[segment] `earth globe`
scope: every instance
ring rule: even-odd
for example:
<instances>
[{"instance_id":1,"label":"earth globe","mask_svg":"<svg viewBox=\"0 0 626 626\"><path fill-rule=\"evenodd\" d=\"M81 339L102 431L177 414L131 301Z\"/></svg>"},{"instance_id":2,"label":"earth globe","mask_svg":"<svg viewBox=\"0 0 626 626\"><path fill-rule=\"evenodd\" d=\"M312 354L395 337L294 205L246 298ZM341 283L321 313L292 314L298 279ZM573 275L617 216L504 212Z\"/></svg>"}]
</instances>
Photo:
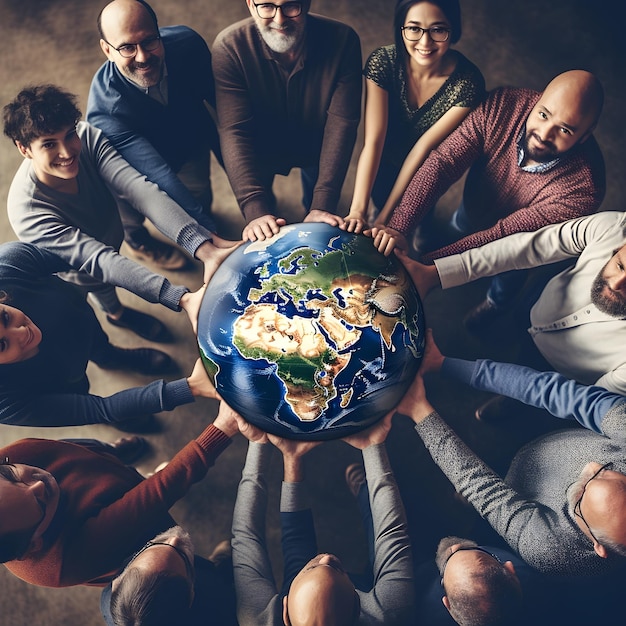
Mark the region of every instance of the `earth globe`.
<instances>
[{"instance_id":1,"label":"earth globe","mask_svg":"<svg viewBox=\"0 0 626 626\"><path fill-rule=\"evenodd\" d=\"M386 257L377 251L371 238L322 223L304 223L285 226L273 238L241 245L219 266L206 288L198 318L198 342L203 363L220 396L249 422L277 436L293 439L327 440L344 437L370 426L395 407L414 378L424 353L425 327L422 303L410 276L394 255Z\"/></svg>"}]
</instances>

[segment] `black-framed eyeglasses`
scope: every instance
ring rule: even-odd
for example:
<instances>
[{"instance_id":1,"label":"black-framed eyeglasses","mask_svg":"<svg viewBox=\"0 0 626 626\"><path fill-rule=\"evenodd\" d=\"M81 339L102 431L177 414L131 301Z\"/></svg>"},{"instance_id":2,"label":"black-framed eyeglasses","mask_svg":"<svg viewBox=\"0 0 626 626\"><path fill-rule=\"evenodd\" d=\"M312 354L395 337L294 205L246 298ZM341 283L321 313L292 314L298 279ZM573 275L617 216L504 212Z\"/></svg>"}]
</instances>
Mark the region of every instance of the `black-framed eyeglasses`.
<instances>
[{"instance_id":1,"label":"black-framed eyeglasses","mask_svg":"<svg viewBox=\"0 0 626 626\"><path fill-rule=\"evenodd\" d=\"M104 39L102 40L115 50L124 58L132 58L136 56L139 46L142 50L150 52L156 50L160 45L161 35L154 35L154 36L147 38L141 42L130 44L124 44L118 47L113 46L111 43Z\"/></svg>"},{"instance_id":2,"label":"black-framed eyeglasses","mask_svg":"<svg viewBox=\"0 0 626 626\"><path fill-rule=\"evenodd\" d=\"M461 546L448 555L443 564L441 570L441 574L440 583L443 588L443 580L447 564L451 557L457 553L463 551L478 551L483 553L495 559L498 563L502 564L501 560L498 556L479 546Z\"/></svg>"},{"instance_id":3,"label":"black-framed eyeglasses","mask_svg":"<svg viewBox=\"0 0 626 626\"><path fill-rule=\"evenodd\" d=\"M582 514L581 507L581 503L587 487L590 482L597 477L600 473L606 469L610 469L613 465L613 462L608 462L598 469L587 481L584 486L581 494L579 498L573 507L573 511L574 515L578 517L583 521L595 543L600 543L594 535L589 525L586 521Z\"/></svg>"},{"instance_id":4,"label":"black-framed eyeglasses","mask_svg":"<svg viewBox=\"0 0 626 626\"><path fill-rule=\"evenodd\" d=\"M401 26L405 38L409 41L419 41L425 33L428 33L433 42L444 42L449 39L451 30L445 27L439 26L428 28L424 28L412 25Z\"/></svg>"},{"instance_id":5,"label":"black-framed eyeglasses","mask_svg":"<svg viewBox=\"0 0 626 626\"><path fill-rule=\"evenodd\" d=\"M299 16L302 12L302 2L297 2L289 1L291 2L286 2L281 5L277 5L273 3L254 3L258 16L263 19L269 19L274 18L279 8L284 18L294 18Z\"/></svg>"}]
</instances>

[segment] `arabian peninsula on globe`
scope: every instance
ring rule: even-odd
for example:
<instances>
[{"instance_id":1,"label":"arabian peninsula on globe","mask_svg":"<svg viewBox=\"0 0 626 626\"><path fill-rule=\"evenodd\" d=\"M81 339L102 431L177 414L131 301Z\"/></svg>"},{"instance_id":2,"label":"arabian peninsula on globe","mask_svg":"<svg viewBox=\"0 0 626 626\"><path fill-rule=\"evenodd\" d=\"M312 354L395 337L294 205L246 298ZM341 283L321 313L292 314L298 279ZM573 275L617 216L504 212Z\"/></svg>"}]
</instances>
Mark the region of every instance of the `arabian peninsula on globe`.
<instances>
[{"instance_id":1,"label":"arabian peninsula on globe","mask_svg":"<svg viewBox=\"0 0 626 626\"><path fill-rule=\"evenodd\" d=\"M268 240L243 244L222 263L207 286L198 318L198 340L203 364L223 399L244 418L268 432L294 439L329 439L343 437L371 425L394 408L416 375L424 350L424 315L419 295L405 269L394 256L385 257L376 250L371 239L321 223L303 223L282 227L279 233Z\"/></svg>"}]
</instances>

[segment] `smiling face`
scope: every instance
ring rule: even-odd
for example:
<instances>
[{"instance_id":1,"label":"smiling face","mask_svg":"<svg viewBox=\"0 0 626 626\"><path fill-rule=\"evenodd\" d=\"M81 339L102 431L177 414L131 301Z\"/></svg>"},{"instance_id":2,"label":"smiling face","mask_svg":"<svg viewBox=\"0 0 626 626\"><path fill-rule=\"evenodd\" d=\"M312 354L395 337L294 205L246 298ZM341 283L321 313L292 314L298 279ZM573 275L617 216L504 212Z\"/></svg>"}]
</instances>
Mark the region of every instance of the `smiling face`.
<instances>
[{"instance_id":1,"label":"smiling face","mask_svg":"<svg viewBox=\"0 0 626 626\"><path fill-rule=\"evenodd\" d=\"M48 472L40 468L22 464L2 464L0 468L0 504L2 511L0 518L0 536L32 530L31 545L39 540L52 521L59 502L60 489L54 477Z\"/></svg>"},{"instance_id":2,"label":"smiling face","mask_svg":"<svg viewBox=\"0 0 626 626\"><path fill-rule=\"evenodd\" d=\"M31 358L37 354L42 337L41 330L33 323L31 319L18 309L4 304L0 304L0 364L16 363Z\"/></svg>"},{"instance_id":3,"label":"smiling face","mask_svg":"<svg viewBox=\"0 0 626 626\"><path fill-rule=\"evenodd\" d=\"M576 145L586 140L592 131L601 107L600 87L593 75L582 71L570 71L558 76L550 82L531 111L526 123L526 133L524 141L527 160L538 163L547 162L565 154Z\"/></svg>"},{"instance_id":4,"label":"smiling face","mask_svg":"<svg viewBox=\"0 0 626 626\"><path fill-rule=\"evenodd\" d=\"M450 46L450 37L445 42L437 42L433 40L429 33L423 33L418 41L408 41L407 36L407 30L405 30L404 45L412 62L423 68L432 68L439 65ZM404 23L404 27L419 27L425 29L440 27L444 29L451 29L451 25L443 12L437 5L427 2L419 2L411 7L408 11Z\"/></svg>"},{"instance_id":5,"label":"smiling face","mask_svg":"<svg viewBox=\"0 0 626 626\"><path fill-rule=\"evenodd\" d=\"M62 190L73 190L73 182L79 172L79 157L81 150L81 141L77 134L76 127L72 125L54 133L39 137L33 140L29 146L25 146L18 142L16 144L21 154L26 158L31 159L35 173L39 181L53 189Z\"/></svg>"},{"instance_id":6,"label":"smiling face","mask_svg":"<svg viewBox=\"0 0 626 626\"><path fill-rule=\"evenodd\" d=\"M161 79L165 55L164 47L160 40L154 49L146 51L146 46L151 48L159 34L157 26L147 10L139 3L134 0L117 0L106 6L101 15L101 27L105 38L100 40L100 46L109 61L113 62L124 76L144 89L156 85ZM138 44L136 53L133 57L125 58L116 49L124 46Z\"/></svg>"},{"instance_id":7,"label":"smiling face","mask_svg":"<svg viewBox=\"0 0 626 626\"><path fill-rule=\"evenodd\" d=\"M247 0L249 10L263 39L270 49L276 53L283 54L290 52L298 48L304 37L306 17L310 3L306 1L298 3L287 1L277 1L273 3L277 6L301 4L301 13L295 17L286 17L279 8L273 18L260 18L254 0Z\"/></svg>"}]
</instances>

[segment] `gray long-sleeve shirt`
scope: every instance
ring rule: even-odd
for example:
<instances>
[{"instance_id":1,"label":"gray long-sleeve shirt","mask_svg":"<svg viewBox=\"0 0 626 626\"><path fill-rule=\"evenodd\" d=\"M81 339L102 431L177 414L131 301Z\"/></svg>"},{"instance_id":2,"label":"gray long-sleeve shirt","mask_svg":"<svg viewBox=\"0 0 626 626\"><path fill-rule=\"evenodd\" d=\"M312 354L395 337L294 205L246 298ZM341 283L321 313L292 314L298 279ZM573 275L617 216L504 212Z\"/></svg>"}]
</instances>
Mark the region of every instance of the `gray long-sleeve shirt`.
<instances>
[{"instance_id":1,"label":"gray long-sleeve shirt","mask_svg":"<svg viewBox=\"0 0 626 626\"><path fill-rule=\"evenodd\" d=\"M505 478L501 478L474 454L435 411L415 428L433 459L454 486L474 507L477 511L524 561L543 573L572 577L597 575L609 572L624 562L612 556L604 560L594 552L591 540L586 537L568 511L566 493L569 486L578 479L580 472L588 462L593 461L603 464L613 461L613 469L626 474L626 457L624 443L626 404L622 403L608 411L602 423L603 436L587 430L570 429L549 433L524 446L515 456Z\"/></svg>"},{"instance_id":2,"label":"gray long-sleeve shirt","mask_svg":"<svg viewBox=\"0 0 626 626\"><path fill-rule=\"evenodd\" d=\"M404 508L388 459L385 445L370 445L363 453L374 527L375 549L373 572L374 586L369 592L358 591L361 605L359 624L402 625L409 623L413 605L412 559ZM272 445L250 443L233 516L233 561L238 601L238 618L241 625L282 625L282 601L273 576L265 538L265 519L267 504L267 485L265 479L271 458ZM300 511L303 506L303 483L283 483L281 498L281 511Z\"/></svg>"},{"instance_id":3,"label":"gray long-sleeve shirt","mask_svg":"<svg viewBox=\"0 0 626 626\"><path fill-rule=\"evenodd\" d=\"M119 249L123 240L123 230L117 202L127 202L144 215L166 236L193 255L200 245L210 239L211 233L199 225L167 195L128 164L99 130L85 122L80 122L76 128L82 144L77 194L64 193L48 187L37 179L31 161L25 158L14 178L8 194L8 212L10 223L20 240L33 243L60 256L79 272L63 277L88 287L94 280L125 288L150 302L160 303L174 310L178 310L180 298L188 289L173 285L165 278L119 254Z\"/></svg>"}]
</instances>

